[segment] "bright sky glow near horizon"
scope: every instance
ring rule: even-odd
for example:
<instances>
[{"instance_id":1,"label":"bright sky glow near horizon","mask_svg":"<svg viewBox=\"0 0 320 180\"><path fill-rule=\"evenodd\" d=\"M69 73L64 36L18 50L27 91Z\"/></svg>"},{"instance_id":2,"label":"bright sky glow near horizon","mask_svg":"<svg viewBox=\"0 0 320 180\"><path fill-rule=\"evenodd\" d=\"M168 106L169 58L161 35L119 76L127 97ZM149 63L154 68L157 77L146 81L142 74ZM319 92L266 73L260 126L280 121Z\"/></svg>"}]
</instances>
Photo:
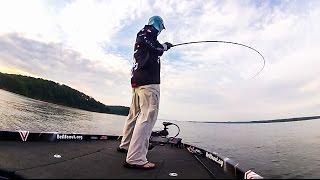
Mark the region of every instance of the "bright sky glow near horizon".
<instances>
[{"instance_id":1,"label":"bright sky glow near horizon","mask_svg":"<svg viewBox=\"0 0 320 180\"><path fill-rule=\"evenodd\" d=\"M176 47L168 51L161 58L161 94L159 118L164 119L203 121L234 121L257 120L320 115L320 22L320 0L302 1L275 0L269 1L248 0L234 1L194 0L190 1L160 0L113 0L99 1L67 0L63 1L45 0L34 0L28 1L8 0L0 2L0 72L20 74L52 80L69 86L83 92L108 105L119 105L130 106L131 100L130 71L136 34L147 22L152 15L161 15L167 28L157 37L160 42L178 43L205 40L217 40L232 41L246 44L259 50L266 59L266 66L263 72L254 79L250 78L262 67L262 61L259 55L251 50L233 45L219 44L201 44Z\"/></svg>"}]
</instances>

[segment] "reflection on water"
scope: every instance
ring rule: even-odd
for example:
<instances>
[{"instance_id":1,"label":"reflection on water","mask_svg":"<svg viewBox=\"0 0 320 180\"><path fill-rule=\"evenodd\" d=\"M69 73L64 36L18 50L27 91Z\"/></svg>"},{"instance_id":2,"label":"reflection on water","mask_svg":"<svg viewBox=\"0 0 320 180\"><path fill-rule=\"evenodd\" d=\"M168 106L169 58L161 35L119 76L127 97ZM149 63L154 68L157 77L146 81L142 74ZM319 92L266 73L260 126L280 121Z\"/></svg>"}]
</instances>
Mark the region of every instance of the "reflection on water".
<instances>
[{"instance_id":1,"label":"reflection on water","mask_svg":"<svg viewBox=\"0 0 320 180\"><path fill-rule=\"evenodd\" d=\"M237 161L246 167L252 168L266 177L271 178L313 178L320 177L320 143L319 134L320 120L306 121L282 123L262 124L210 124L184 123L178 124L182 126L183 131L181 135L189 142L197 145L209 150L217 152Z\"/></svg>"},{"instance_id":2,"label":"reflection on water","mask_svg":"<svg viewBox=\"0 0 320 180\"><path fill-rule=\"evenodd\" d=\"M117 135L121 133L121 126L123 125L125 117L123 116L110 115L85 111L61 106L31 99L1 90L0 91L0 124L1 130L28 130L38 132L61 132L100 134L108 134Z\"/></svg>"},{"instance_id":3,"label":"reflection on water","mask_svg":"<svg viewBox=\"0 0 320 180\"><path fill-rule=\"evenodd\" d=\"M173 121L181 127L181 136L184 141L198 146L208 150L217 152L230 158L240 162L243 166L251 168L265 177L270 178L315 178L320 177L320 133L318 129L320 128L320 120L315 120L311 121L306 121L282 123L262 124L207 124ZM121 116L90 112L60 106L31 99L0 90L0 130L27 130L35 132L52 132L75 133L101 134L120 135L126 117ZM160 129L162 120L158 120L155 129ZM172 134L177 133L174 127L170 130Z\"/></svg>"}]
</instances>

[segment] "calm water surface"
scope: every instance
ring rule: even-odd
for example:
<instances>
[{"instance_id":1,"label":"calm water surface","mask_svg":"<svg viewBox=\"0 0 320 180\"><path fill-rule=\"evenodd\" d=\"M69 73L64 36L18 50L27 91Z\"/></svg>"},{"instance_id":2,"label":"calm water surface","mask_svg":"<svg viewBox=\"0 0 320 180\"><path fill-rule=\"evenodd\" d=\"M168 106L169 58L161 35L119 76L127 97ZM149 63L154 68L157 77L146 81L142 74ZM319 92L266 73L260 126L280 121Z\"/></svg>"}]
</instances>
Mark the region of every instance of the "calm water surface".
<instances>
[{"instance_id":1,"label":"calm water surface","mask_svg":"<svg viewBox=\"0 0 320 180\"><path fill-rule=\"evenodd\" d=\"M258 173L267 178L320 178L320 120L307 121L263 124L209 124L175 121L170 121L179 125L181 129L180 137L182 137L184 142L190 143L211 151L217 152L234 160L246 167L252 168ZM0 130L8 130L12 131L21 130L28 130L34 132L86 133L91 134L97 134L120 135L124 124L125 116L120 116L89 112L43 102L31 99L1 90L0 91ZM155 129L162 129L162 120L158 120ZM176 131L174 126L170 131L173 135Z\"/></svg>"}]
</instances>

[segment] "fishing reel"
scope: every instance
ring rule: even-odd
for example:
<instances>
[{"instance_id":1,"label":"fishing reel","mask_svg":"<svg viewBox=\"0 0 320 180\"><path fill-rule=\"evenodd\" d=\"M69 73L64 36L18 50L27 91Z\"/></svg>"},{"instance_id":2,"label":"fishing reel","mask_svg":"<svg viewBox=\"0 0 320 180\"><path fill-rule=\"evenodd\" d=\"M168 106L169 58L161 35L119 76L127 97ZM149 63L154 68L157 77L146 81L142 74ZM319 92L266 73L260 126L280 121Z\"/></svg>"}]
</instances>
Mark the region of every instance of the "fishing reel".
<instances>
[{"instance_id":1,"label":"fishing reel","mask_svg":"<svg viewBox=\"0 0 320 180\"><path fill-rule=\"evenodd\" d=\"M177 138L178 134L179 136L180 130L179 126L173 123L167 122L163 122L164 129L159 131L153 131L150 138L150 141L152 145L157 144L163 145L166 144L170 144L173 146L180 147L181 149L182 142L181 144L182 138ZM173 137L168 137L169 134L168 129L169 129L168 126L170 126L173 125L177 127L178 129L178 133Z\"/></svg>"}]
</instances>

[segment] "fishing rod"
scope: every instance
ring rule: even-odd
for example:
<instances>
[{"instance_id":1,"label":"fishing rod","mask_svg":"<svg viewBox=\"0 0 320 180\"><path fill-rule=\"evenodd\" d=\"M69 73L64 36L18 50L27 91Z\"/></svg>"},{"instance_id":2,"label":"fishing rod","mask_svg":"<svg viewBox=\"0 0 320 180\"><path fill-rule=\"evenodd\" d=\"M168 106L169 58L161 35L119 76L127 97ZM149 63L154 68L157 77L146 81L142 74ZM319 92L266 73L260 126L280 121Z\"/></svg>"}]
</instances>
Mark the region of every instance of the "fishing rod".
<instances>
[{"instance_id":1,"label":"fishing rod","mask_svg":"<svg viewBox=\"0 0 320 180\"><path fill-rule=\"evenodd\" d=\"M227 41L221 41L216 40L212 41L195 41L183 43L175 44L171 47L175 47L185 45L201 43L221 43L232 44L242 46L250 49L256 52L261 56L263 61L263 65L262 68L251 78L254 78L262 72L265 66L265 59L263 55L257 50L252 47L249 46L244 44L235 42Z\"/></svg>"}]
</instances>

